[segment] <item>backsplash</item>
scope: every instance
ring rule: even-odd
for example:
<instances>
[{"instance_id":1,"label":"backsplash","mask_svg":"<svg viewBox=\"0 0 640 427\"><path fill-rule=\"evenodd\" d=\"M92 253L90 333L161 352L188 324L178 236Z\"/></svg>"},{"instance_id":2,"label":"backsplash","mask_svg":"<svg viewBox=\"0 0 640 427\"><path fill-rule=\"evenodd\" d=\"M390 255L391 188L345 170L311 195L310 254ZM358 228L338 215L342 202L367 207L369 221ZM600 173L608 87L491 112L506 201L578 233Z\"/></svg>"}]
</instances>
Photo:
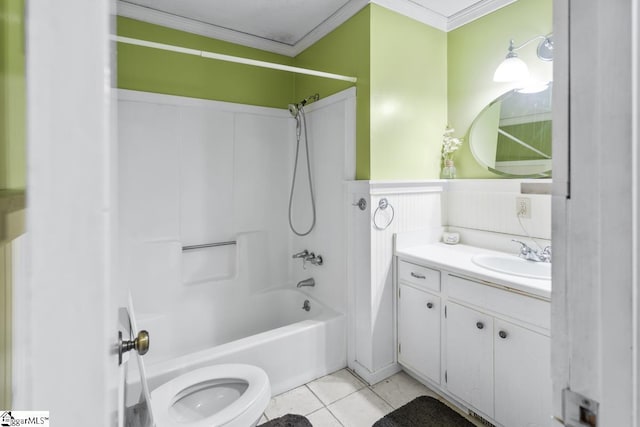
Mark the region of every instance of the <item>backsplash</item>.
<instances>
[{"instance_id":1,"label":"backsplash","mask_svg":"<svg viewBox=\"0 0 640 427\"><path fill-rule=\"evenodd\" d=\"M502 250L513 250L511 238L528 238L527 234L536 239L540 245L549 243L551 236L551 194L521 194L521 183L532 182L532 180L499 180L457 180L448 182L443 198L443 219L449 230L460 232L462 243ZM529 198L530 202L530 218L518 218L516 214L516 200L519 197ZM535 180L536 183L547 183L551 180Z\"/></svg>"}]
</instances>

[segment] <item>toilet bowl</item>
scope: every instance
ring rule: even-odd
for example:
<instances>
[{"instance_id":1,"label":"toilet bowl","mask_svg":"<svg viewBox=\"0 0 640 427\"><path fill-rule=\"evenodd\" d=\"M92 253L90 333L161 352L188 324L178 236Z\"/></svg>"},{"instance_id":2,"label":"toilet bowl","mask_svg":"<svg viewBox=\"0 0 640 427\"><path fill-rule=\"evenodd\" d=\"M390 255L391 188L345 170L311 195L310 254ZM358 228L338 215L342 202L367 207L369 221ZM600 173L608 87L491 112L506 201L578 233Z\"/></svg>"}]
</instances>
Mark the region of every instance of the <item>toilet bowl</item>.
<instances>
[{"instance_id":1,"label":"toilet bowl","mask_svg":"<svg viewBox=\"0 0 640 427\"><path fill-rule=\"evenodd\" d=\"M150 407L156 427L173 427L177 426L204 427L218 426L231 427L240 427L255 426L270 401L270 385L266 373L258 367L241 364L226 364L211 366L194 370L171 380L150 392Z\"/></svg>"},{"instance_id":2,"label":"toilet bowl","mask_svg":"<svg viewBox=\"0 0 640 427\"><path fill-rule=\"evenodd\" d=\"M267 375L260 367L244 364L221 364L195 369L170 380L150 391L147 380L145 362L139 353L137 357L142 391L142 399L147 409L141 413L129 412L138 418L135 422L127 422L126 425L142 425L146 427L255 427L271 399L270 383ZM138 329L136 324L131 296L129 296L129 310L123 309L128 319L124 323L129 325L132 337ZM122 415L127 413L124 400L121 401ZM126 374L121 377L126 388ZM128 357L124 362L125 370L128 363Z\"/></svg>"}]
</instances>

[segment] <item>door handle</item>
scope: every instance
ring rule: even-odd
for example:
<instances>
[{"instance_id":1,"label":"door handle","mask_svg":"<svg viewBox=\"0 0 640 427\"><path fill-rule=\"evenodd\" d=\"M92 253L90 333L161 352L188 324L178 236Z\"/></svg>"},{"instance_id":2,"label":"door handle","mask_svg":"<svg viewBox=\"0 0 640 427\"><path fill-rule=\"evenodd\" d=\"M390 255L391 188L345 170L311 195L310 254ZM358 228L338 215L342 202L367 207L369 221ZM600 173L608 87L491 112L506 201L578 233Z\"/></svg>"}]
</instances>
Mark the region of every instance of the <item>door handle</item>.
<instances>
[{"instance_id":1,"label":"door handle","mask_svg":"<svg viewBox=\"0 0 640 427\"><path fill-rule=\"evenodd\" d=\"M132 340L123 340L121 331L118 332L118 347L119 365L123 364L122 363L122 358L123 354L133 349L135 349L141 356L147 353L149 349L150 343L150 339L148 331L144 330L140 330L136 338Z\"/></svg>"}]
</instances>

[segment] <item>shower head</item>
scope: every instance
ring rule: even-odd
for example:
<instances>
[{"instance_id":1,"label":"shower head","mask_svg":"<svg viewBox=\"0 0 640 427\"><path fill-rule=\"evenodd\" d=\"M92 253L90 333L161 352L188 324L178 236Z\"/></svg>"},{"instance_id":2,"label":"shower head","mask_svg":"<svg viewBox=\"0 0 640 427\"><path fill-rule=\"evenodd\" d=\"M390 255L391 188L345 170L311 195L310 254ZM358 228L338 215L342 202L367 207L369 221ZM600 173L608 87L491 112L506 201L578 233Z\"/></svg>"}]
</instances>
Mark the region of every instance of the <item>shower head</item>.
<instances>
[{"instance_id":1,"label":"shower head","mask_svg":"<svg viewBox=\"0 0 640 427\"><path fill-rule=\"evenodd\" d=\"M288 105L288 109L290 113L293 117L296 117L300 109L306 105L310 103L315 102L319 100L319 94L317 93L315 94L310 96L302 100L300 103L296 104L290 104Z\"/></svg>"}]
</instances>

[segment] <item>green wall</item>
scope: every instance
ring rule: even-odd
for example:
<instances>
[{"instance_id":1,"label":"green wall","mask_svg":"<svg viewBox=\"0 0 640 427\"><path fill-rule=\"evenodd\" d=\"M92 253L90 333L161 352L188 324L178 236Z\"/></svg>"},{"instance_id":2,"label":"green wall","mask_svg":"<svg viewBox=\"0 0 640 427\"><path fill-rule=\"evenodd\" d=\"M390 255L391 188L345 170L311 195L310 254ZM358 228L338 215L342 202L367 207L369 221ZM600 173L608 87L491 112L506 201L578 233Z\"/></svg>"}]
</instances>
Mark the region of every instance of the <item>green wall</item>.
<instances>
[{"instance_id":1,"label":"green wall","mask_svg":"<svg viewBox=\"0 0 640 427\"><path fill-rule=\"evenodd\" d=\"M501 94L513 88L513 84L493 82L493 73L506 54L510 38L518 45L537 35L545 35L552 32L552 0L519 0L514 3L448 33L448 121L456 130L456 136L465 136L465 143L455 157L456 166L459 178L497 178L501 177L488 171L476 162L468 146L468 133L473 120L482 109ZM542 80L552 80L552 63L540 61L536 55L536 46L535 42L518 51L518 55L528 64L532 77Z\"/></svg>"},{"instance_id":2,"label":"green wall","mask_svg":"<svg viewBox=\"0 0 640 427\"><path fill-rule=\"evenodd\" d=\"M357 95L356 102L356 179L370 179L370 44L371 15L370 8L366 7L359 12L342 25L301 53L295 58L296 66L326 71L349 76L355 76L359 79L356 84ZM295 100L302 99L316 92L323 98L352 86L352 83L338 81L303 75L295 75Z\"/></svg>"},{"instance_id":3,"label":"green wall","mask_svg":"<svg viewBox=\"0 0 640 427\"><path fill-rule=\"evenodd\" d=\"M447 124L447 38L446 33L376 5L372 5L371 52L371 179L380 180L403 179L407 180L434 179L439 178L442 136Z\"/></svg>"},{"instance_id":4,"label":"green wall","mask_svg":"<svg viewBox=\"0 0 640 427\"><path fill-rule=\"evenodd\" d=\"M292 73L219 61L188 55L119 43L118 48L118 84L119 88L255 105L283 108L293 100L294 82ZM118 35L214 52L289 65L293 65L293 58L263 51L164 27L122 17L118 17L117 24Z\"/></svg>"},{"instance_id":5,"label":"green wall","mask_svg":"<svg viewBox=\"0 0 640 427\"><path fill-rule=\"evenodd\" d=\"M1 0L0 5L0 189L24 189L26 184L25 118L26 112L26 105L24 40L24 0Z\"/></svg>"}]
</instances>

